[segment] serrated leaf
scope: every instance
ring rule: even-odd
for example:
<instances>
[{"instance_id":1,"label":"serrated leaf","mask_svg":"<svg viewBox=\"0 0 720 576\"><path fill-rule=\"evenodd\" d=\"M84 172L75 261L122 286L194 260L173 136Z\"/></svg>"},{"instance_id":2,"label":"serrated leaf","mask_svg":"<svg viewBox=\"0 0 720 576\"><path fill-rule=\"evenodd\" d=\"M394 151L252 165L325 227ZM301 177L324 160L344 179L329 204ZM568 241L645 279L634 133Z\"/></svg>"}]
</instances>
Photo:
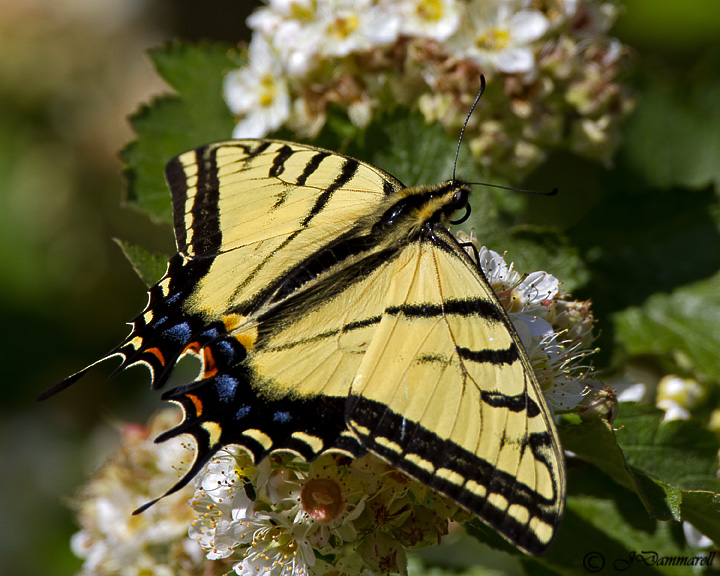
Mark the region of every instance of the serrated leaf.
<instances>
[{"instance_id":1,"label":"serrated leaf","mask_svg":"<svg viewBox=\"0 0 720 576\"><path fill-rule=\"evenodd\" d=\"M453 165L457 140L447 135L445 130L439 123L427 124L421 114L398 108L394 112L374 120L362 134L347 144L346 152L389 172L408 186L434 184L448 180L453 176ZM474 180L482 177L466 151L458 158L457 177L464 180Z\"/></svg>"},{"instance_id":2,"label":"serrated leaf","mask_svg":"<svg viewBox=\"0 0 720 576\"><path fill-rule=\"evenodd\" d=\"M705 491L683 491L682 496L682 516L706 536L712 539L716 545L720 546L720 496L716 493Z\"/></svg>"},{"instance_id":3,"label":"serrated leaf","mask_svg":"<svg viewBox=\"0 0 720 576\"><path fill-rule=\"evenodd\" d=\"M613 315L617 338L629 354L634 355L646 354L661 355L680 353L690 359L696 369L710 380L720 381L720 329L720 273L710 279L677 289L670 294L656 294L641 306L633 307Z\"/></svg>"},{"instance_id":4,"label":"serrated leaf","mask_svg":"<svg viewBox=\"0 0 720 576\"><path fill-rule=\"evenodd\" d=\"M169 259L168 255L150 252L141 247L116 238L114 240L122 250L124 255L131 264L134 270L142 280L146 286L150 287L163 277L165 273Z\"/></svg>"},{"instance_id":5,"label":"serrated leaf","mask_svg":"<svg viewBox=\"0 0 720 576\"><path fill-rule=\"evenodd\" d=\"M591 463L610 477L621 486L637 494L651 517L666 520L680 520L679 495L668 486L660 485L641 472L630 468L618 443L612 428L606 421L597 420L578 424L574 424L558 427L563 447L584 460Z\"/></svg>"},{"instance_id":6,"label":"serrated leaf","mask_svg":"<svg viewBox=\"0 0 720 576\"><path fill-rule=\"evenodd\" d=\"M610 424L603 420L594 420L588 422L559 426L558 430L563 448L572 452L586 461L591 463L607 474L620 485L631 491L637 491L637 485L618 444Z\"/></svg>"},{"instance_id":7,"label":"serrated leaf","mask_svg":"<svg viewBox=\"0 0 720 576\"><path fill-rule=\"evenodd\" d=\"M714 526L720 519L716 510L708 508L704 512L686 504L688 489L703 487L718 492L720 484L715 476L715 456L719 446L713 435L695 421L683 421L663 422L663 412L651 406L622 403L615 431L605 422L597 421L560 426L559 430L564 447L608 474L615 482L637 494L651 518L661 520L687 521L709 527L715 533Z\"/></svg>"},{"instance_id":8,"label":"serrated leaf","mask_svg":"<svg viewBox=\"0 0 720 576\"><path fill-rule=\"evenodd\" d=\"M622 403L619 415L615 422L616 429L615 435L629 465L662 482L677 488L688 490L710 490L720 493L720 481L715 475L717 467L716 458L720 446L713 433L708 430L697 420L676 420L665 422L663 411L653 407L629 402Z\"/></svg>"},{"instance_id":9,"label":"serrated leaf","mask_svg":"<svg viewBox=\"0 0 720 576\"><path fill-rule=\"evenodd\" d=\"M234 123L233 118L222 97L222 84L224 73L240 64L239 57L231 46L223 44L196 45L173 43L150 53L160 74L178 91L177 95L162 97L143 107L130 119L138 137L120 153L126 165L124 173L127 183L127 203L148 214L155 221L168 223L171 219L170 197L164 181L164 167L171 158L187 150L210 142L231 138Z\"/></svg>"},{"instance_id":10,"label":"serrated leaf","mask_svg":"<svg viewBox=\"0 0 720 576\"><path fill-rule=\"evenodd\" d=\"M585 575L589 573L610 574L618 573L628 568L628 560L631 573L654 574L685 574L681 569L657 570L632 565L631 556L644 550L656 550L660 554L668 556L695 554L685 546L680 525L651 519L633 493L617 485L607 476L594 467L571 466L568 471L568 484L569 490L566 511L555 542L545 557L523 560L524 565L542 565L563 574Z\"/></svg>"}]
</instances>

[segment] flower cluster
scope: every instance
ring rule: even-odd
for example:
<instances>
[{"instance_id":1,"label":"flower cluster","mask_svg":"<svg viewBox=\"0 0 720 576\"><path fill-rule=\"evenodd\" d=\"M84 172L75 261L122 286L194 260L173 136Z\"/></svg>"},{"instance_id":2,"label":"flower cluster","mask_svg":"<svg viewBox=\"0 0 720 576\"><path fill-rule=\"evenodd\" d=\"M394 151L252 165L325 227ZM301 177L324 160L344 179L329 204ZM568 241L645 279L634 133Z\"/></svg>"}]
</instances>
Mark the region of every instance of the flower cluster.
<instances>
[{"instance_id":1,"label":"flower cluster","mask_svg":"<svg viewBox=\"0 0 720 576\"><path fill-rule=\"evenodd\" d=\"M601 382L593 380L593 369L584 359L595 351L590 347L595 339L593 328L595 321L589 303L571 300L561 292L559 280L547 272L538 271L522 275L515 270L512 264L508 266L502 255L479 245L473 229L470 234L458 230L457 237L472 257L477 257L484 274L509 316L528 354L546 400L551 408L562 411L575 410L581 402L585 405L597 395L607 397Z\"/></svg>"},{"instance_id":2,"label":"flower cluster","mask_svg":"<svg viewBox=\"0 0 720 576\"><path fill-rule=\"evenodd\" d=\"M594 0L267 0L267 5L253 14L248 21L253 33L246 66L230 72L225 78L225 99L238 118L234 137L261 137L284 126L304 137L312 137L324 126L331 105L343 109L357 127L365 127L377 112L401 105L419 109L429 122L439 121L456 135L480 85L481 73L489 79L484 105L476 112L466 133L471 151L489 173L516 180L542 161L549 148L563 146L588 157L608 162L617 142L618 122L634 105L629 91L617 81L627 55L624 47L607 33L618 12L614 2Z\"/></svg>"},{"instance_id":3,"label":"flower cluster","mask_svg":"<svg viewBox=\"0 0 720 576\"><path fill-rule=\"evenodd\" d=\"M237 574L265 573L277 576L355 573L359 574L406 573L406 550L436 544L448 531L449 519L466 520L468 515L446 499L407 477L371 454L355 460L336 454L324 454L311 464L275 454L254 467L245 451L229 446L217 455L196 481L197 490L191 503L196 512L189 534L206 550L208 559L226 559L233 562Z\"/></svg>"},{"instance_id":4,"label":"flower cluster","mask_svg":"<svg viewBox=\"0 0 720 576\"><path fill-rule=\"evenodd\" d=\"M160 494L176 481L178 476L177 466L192 460L193 452L181 439L173 439L160 446L153 441L157 435L171 428L177 420L177 409L167 409L152 418L148 425L128 424L121 429L121 446L76 499L75 505L81 530L73 536L71 543L73 552L84 560L81 575L105 575L190 576L203 573L204 555L197 543L187 538L187 528L192 518L192 511L186 504L193 490L188 487L166 498L140 515L132 515L132 511Z\"/></svg>"}]
</instances>

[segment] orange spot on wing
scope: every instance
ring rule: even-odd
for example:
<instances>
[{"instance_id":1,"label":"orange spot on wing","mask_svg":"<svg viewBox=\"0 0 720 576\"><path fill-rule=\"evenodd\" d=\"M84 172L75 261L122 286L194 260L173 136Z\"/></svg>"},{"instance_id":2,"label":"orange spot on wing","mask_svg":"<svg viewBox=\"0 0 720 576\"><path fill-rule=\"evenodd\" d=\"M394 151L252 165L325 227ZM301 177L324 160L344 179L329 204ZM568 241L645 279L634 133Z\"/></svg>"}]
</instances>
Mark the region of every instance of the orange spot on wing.
<instances>
[{"instance_id":1,"label":"orange spot on wing","mask_svg":"<svg viewBox=\"0 0 720 576\"><path fill-rule=\"evenodd\" d=\"M199 343L197 342L190 342L186 347L183 352L184 353L191 353L197 355L201 354L200 353L201 347Z\"/></svg>"},{"instance_id":2,"label":"orange spot on wing","mask_svg":"<svg viewBox=\"0 0 720 576\"><path fill-rule=\"evenodd\" d=\"M148 353L156 357L162 366L165 366L165 361L164 356L159 348L155 347L145 349L145 353Z\"/></svg>"},{"instance_id":3,"label":"orange spot on wing","mask_svg":"<svg viewBox=\"0 0 720 576\"><path fill-rule=\"evenodd\" d=\"M211 352L210 348L202 348L203 358L203 378L209 378L213 376L218 372L217 367Z\"/></svg>"},{"instance_id":4,"label":"orange spot on wing","mask_svg":"<svg viewBox=\"0 0 720 576\"><path fill-rule=\"evenodd\" d=\"M245 317L237 314L231 314L223 317L223 322L225 326L227 332L231 332L236 328L244 321Z\"/></svg>"},{"instance_id":5,"label":"orange spot on wing","mask_svg":"<svg viewBox=\"0 0 720 576\"><path fill-rule=\"evenodd\" d=\"M235 335L236 340L248 351L252 349L258 337L257 328L255 328L250 331L248 331Z\"/></svg>"},{"instance_id":6,"label":"orange spot on wing","mask_svg":"<svg viewBox=\"0 0 720 576\"><path fill-rule=\"evenodd\" d=\"M191 394L186 394L185 396L192 401L195 409L196 416L199 417L202 413L203 409L203 405L202 401L198 396Z\"/></svg>"}]
</instances>

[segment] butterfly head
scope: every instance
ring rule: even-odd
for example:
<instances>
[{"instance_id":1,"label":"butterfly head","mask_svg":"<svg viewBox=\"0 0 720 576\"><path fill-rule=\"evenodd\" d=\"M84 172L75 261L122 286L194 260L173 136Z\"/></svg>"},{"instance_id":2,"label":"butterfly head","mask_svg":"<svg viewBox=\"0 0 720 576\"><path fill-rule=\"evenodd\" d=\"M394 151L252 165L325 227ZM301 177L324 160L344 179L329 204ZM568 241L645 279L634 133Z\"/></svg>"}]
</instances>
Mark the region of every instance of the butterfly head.
<instances>
[{"instance_id":1,"label":"butterfly head","mask_svg":"<svg viewBox=\"0 0 720 576\"><path fill-rule=\"evenodd\" d=\"M469 184L459 181L447 181L436 185L428 186L409 187L399 190L389 202L373 226L373 233L378 234L396 236L408 238L415 237L425 226L438 224L446 226L450 223L463 222L469 214L469 206L468 201L470 190ZM458 221L450 221L451 216L456 212L465 208L466 214Z\"/></svg>"},{"instance_id":2,"label":"butterfly head","mask_svg":"<svg viewBox=\"0 0 720 576\"><path fill-rule=\"evenodd\" d=\"M471 189L469 184L463 181L451 180L435 186L422 187L424 203L416 213L416 218L423 223L439 223L445 226L464 222L469 216L470 212L469 197ZM466 211L458 220L451 220L452 215L461 210Z\"/></svg>"}]
</instances>

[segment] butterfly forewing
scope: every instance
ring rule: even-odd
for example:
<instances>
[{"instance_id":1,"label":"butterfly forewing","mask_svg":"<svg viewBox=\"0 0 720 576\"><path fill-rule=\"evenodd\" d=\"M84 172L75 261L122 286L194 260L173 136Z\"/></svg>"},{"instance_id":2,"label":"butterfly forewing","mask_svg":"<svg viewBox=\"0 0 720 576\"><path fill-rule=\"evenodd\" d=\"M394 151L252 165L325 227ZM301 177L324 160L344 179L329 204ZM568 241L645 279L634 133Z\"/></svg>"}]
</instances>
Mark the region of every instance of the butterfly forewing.
<instances>
[{"instance_id":1,"label":"butterfly forewing","mask_svg":"<svg viewBox=\"0 0 720 576\"><path fill-rule=\"evenodd\" d=\"M354 228L359 220L374 212L390 192L400 188L401 184L378 170L352 159L305 146L265 140L240 140L210 145L184 154L169 164L167 171L173 194L176 218L176 234L187 237L184 242L178 242L179 248L191 257L212 257L212 262L199 281L188 307L214 318L230 310L244 314L257 309L284 277L306 259Z\"/></svg>"},{"instance_id":2,"label":"butterfly forewing","mask_svg":"<svg viewBox=\"0 0 720 576\"><path fill-rule=\"evenodd\" d=\"M456 500L514 543L533 554L544 551L553 537L564 507L564 463L555 430L521 343L479 269L444 230L436 230L430 239L410 245L396 261L383 317L353 381L347 415L348 423L365 447L422 481Z\"/></svg>"}]
</instances>

